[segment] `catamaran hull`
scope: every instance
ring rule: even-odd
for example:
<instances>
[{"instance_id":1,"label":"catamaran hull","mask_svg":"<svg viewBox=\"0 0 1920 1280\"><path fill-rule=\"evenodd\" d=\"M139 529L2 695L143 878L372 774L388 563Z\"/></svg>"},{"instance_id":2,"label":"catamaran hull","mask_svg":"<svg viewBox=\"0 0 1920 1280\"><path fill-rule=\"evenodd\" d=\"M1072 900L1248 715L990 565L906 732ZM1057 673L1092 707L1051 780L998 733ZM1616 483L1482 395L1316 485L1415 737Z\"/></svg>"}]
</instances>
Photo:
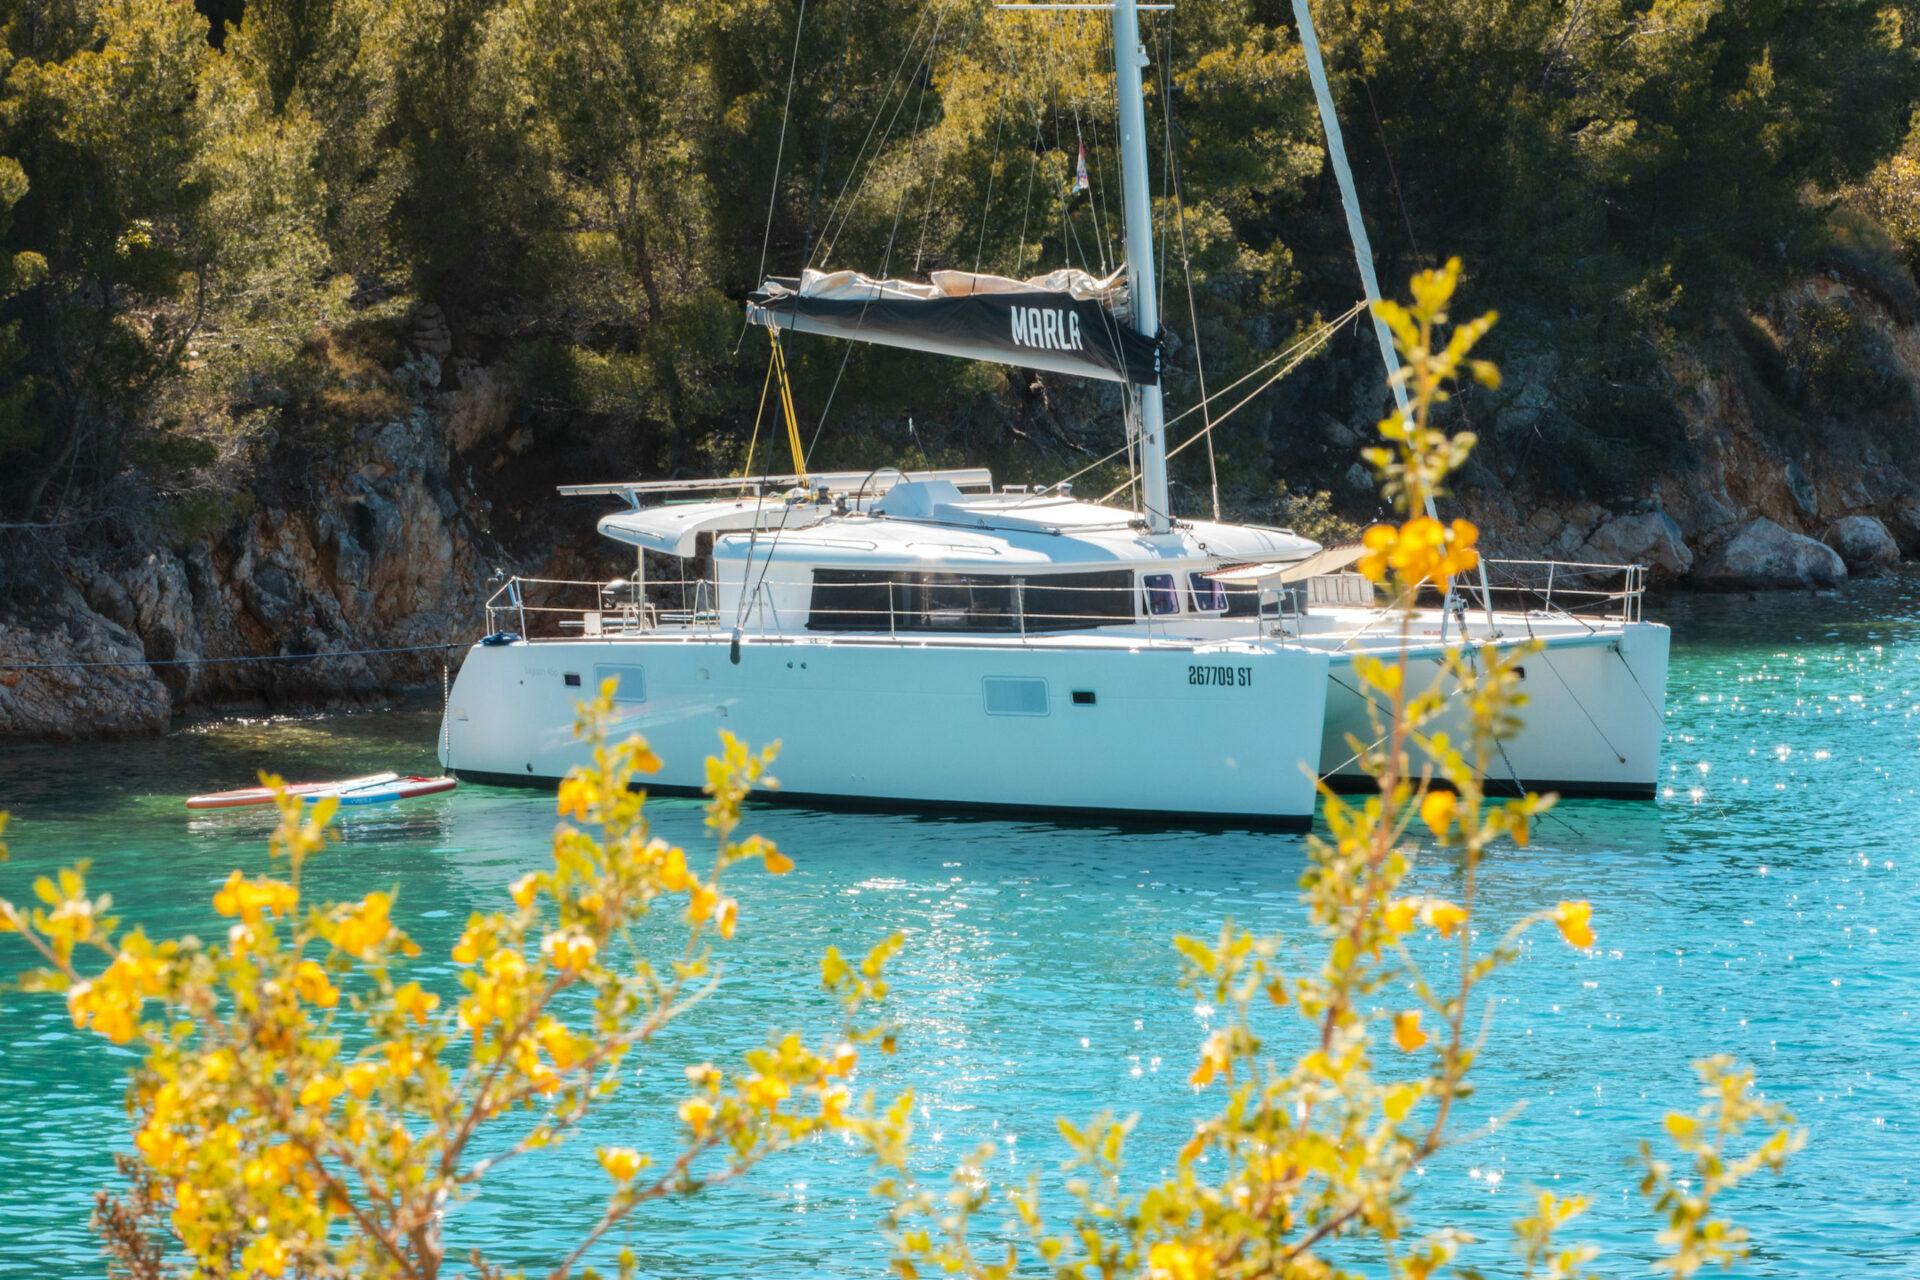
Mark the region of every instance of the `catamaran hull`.
<instances>
[{"instance_id":1,"label":"catamaran hull","mask_svg":"<svg viewBox=\"0 0 1920 1280\"><path fill-rule=\"evenodd\" d=\"M1130 820L1156 819L1300 828L1311 822L1315 795L1307 764L1318 759L1329 671L1327 654L1273 646L1204 646L1193 650L1074 645L1001 647L963 644L747 639L735 663L724 639L634 638L477 645L470 651L450 695L440 760L458 778L484 782L552 785L587 756L572 734L577 705L609 674L622 678L615 734L641 733L665 763L649 789L670 793L697 791L722 729L755 746L780 740L777 799L868 807L1018 810Z\"/></svg>"},{"instance_id":2,"label":"catamaran hull","mask_svg":"<svg viewBox=\"0 0 1920 1280\"><path fill-rule=\"evenodd\" d=\"M1651 623L1627 623L1595 635L1559 635L1523 663L1523 687L1530 700L1521 712L1524 727L1494 755L1486 780L1490 790L1549 790L1571 795L1651 798L1658 787L1670 634L1667 626ZM1371 744L1377 737L1349 657L1336 656L1332 665L1320 769L1338 789L1357 789L1371 784L1357 766L1349 737ZM1437 657L1414 657L1410 664L1409 687L1426 688L1442 669ZM1464 739L1464 710L1451 701L1439 724L1458 742Z\"/></svg>"}]
</instances>

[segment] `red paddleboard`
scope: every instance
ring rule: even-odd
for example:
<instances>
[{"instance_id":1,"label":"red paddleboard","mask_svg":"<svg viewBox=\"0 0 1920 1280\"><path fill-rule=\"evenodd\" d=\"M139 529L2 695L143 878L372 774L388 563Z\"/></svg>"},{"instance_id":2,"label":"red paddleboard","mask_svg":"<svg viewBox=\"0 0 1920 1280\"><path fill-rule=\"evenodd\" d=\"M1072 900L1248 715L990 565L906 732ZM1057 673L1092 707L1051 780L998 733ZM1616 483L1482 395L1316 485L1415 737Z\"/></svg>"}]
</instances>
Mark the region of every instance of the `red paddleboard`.
<instances>
[{"instance_id":1,"label":"red paddleboard","mask_svg":"<svg viewBox=\"0 0 1920 1280\"><path fill-rule=\"evenodd\" d=\"M257 786L189 797L185 802L188 809L203 810L269 805L273 803L274 792L267 788ZM399 780L399 775L391 771L347 780L305 782L288 784L285 790L296 796L313 797L345 789L393 783Z\"/></svg>"}]
</instances>

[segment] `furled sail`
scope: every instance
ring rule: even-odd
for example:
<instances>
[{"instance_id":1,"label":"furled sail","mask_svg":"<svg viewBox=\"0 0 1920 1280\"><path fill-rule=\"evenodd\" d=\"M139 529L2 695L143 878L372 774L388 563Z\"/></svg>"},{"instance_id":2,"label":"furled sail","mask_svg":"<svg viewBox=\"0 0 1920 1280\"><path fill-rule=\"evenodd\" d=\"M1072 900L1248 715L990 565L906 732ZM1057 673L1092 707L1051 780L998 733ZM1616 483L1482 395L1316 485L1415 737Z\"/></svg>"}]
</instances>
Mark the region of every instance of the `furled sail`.
<instances>
[{"instance_id":1,"label":"furled sail","mask_svg":"<svg viewBox=\"0 0 1920 1280\"><path fill-rule=\"evenodd\" d=\"M853 272L806 271L800 278L770 278L750 297L749 320L759 325L1145 386L1159 381L1159 343L1137 332L1131 324L1123 271L1102 279L1074 268L1026 280L956 271L936 271L927 283L873 278Z\"/></svg>"}]
</instances>

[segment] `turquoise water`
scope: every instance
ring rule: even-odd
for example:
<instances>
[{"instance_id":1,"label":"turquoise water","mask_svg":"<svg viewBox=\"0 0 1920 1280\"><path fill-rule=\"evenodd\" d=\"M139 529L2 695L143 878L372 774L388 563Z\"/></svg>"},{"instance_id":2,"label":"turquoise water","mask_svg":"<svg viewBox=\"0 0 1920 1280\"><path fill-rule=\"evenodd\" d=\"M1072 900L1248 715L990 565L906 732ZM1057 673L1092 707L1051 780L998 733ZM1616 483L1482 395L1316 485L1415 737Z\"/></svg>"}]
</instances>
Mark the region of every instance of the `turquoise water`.
<instances>
[{"instance_id":1,"label":"turquoise water","mask_svg":"<svg viewBox=\"0 0 1920 1280\"><path fill-rule=\"evenodd\" d=\"M1424 1170L1414 1205L1421 1227L1460 1226L1484 1238L1477 1261L1507 1271L1506 1228L1536 1185L1593 1198L1583 1235L1604 1246L1603 1274L1644 1275L1654 1226L1638 1202L1633 1154L1669 1106L1692 1104L1691 1058L1722 1049L1755 1063L1764 1089L1798 1111L1811 1140L1783 1179L1765 1175L1727 1202L1757 1241L1746 1275L1920 1274L1920 1220L1912 1168L1920 1125L1920 959L1912 943L1920 906L1920 580L1859 584L1838 596L1669 600L1655 611L1676 625L1665 796L1657 803L1567 802L1529 851L1500 853L1485 879L1482 909L1504 919L1568 896L1594 900L1600 947L1581 956L1545 938L1498 981L1495 1032L1480 1075L1479 1117L1525 1108L1485 1138ZM1302 843L1279 835L1125 831L765 808L753 820L799 860L792 876L742 880L743 920L720 995L664 1040L581 1140L510 1167L452 1219L450 1238L510 1266L549 1263L588 1227L601 1203L595 1141L664 1147L683 1062L738 1054L771 1025L822 1026L830 1016L814 987L822 947L860 948L897 928L908 940L895 971L901 1053L862 1078L884 1094L912 1087L925 1168L940 1171L985 1138L998 1142L997 1173L1020 1180L1062 1154L1052 1117L1138 1112L1133 1167L1160 1174L1201 1107L1184 1081L1209 1018L1173 988L1175 932L1213 933L1223 916L1297 935ZM188 817L183 794L246 781L260 764L311 777L430 766L435 713L414 711L204 724L156 742L0 749L0 805L16 813L5 892L19 898L34 874L81 856L126 918L161 933L209 928L208 897L231 866L264 869L263 820L242 814ZM70 1031L57 1001L0 995L0 1277L99 1274L86 1222L93 1190L112 1181L110 1150L126 1143L120 1084L128 1054ZM707 1197L647 1208L611 1244L632 1244L649 1275L877 1276L883 1263L866 1165L838 1141L812 1144ZM349 818L343 843L313 865L313 891L335 897L398 884L397 916L426 946L427 983L453 989L446 951L469 910L501 902L506 883L540 861L553 820L550 795L464 786L456 793ZM698 806L665 800L651 806L663 835L698 841ZM1456 878L1447 855L1423 851L1418 878L1439 893ZM21 964L21 948L0 937L0 974Z\"/></svg>"}]
</instances>

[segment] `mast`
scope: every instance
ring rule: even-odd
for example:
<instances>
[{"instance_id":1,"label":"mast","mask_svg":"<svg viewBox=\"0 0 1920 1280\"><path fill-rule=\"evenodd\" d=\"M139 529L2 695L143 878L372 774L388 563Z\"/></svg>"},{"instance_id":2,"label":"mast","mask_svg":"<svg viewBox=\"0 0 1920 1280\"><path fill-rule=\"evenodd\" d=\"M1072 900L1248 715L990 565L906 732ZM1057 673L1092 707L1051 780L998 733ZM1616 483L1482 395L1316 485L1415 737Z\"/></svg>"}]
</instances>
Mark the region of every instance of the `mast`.
<instances>
[{"instance_id":1,"label":"mast","mask_svg":"<svg viewBox=\"0 0 1920 1280\"><path fill-rule=\"evenodd\" d=\"M1147 60L1139 35L1136 0L1113 0L1111 7L1121 159L1126 248L1133 324L1148 340L1157 340L1159 321L1141 68ZM1165 533L1171 529L1163 400L1159 381L1131 389L1132 411L1140 426L1142 502L1150 533Z\"/></svg>"}]
</instances>

